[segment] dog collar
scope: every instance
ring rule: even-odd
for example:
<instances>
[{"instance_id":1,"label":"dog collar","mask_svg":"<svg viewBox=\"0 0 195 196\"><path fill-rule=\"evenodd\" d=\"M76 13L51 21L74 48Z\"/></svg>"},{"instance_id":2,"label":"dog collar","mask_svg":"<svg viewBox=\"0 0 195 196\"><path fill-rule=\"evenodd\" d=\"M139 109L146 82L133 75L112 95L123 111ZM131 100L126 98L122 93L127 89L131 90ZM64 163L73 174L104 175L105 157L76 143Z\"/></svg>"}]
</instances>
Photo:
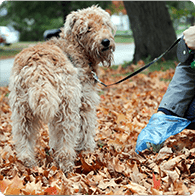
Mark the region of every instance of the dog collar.
<instances>
[{"instance_id":1,"label":"dog collar","mask_svg":"<svg viewBox=\"0 0 195 196\"><path fill-rule=\"evenodd\" d=\"M69 55L68 54L68 58L74 66L75 68L76 66L74 63L73 58ZM91 62L88 64L91 68L92 67L92 63Z\"/></svg>"},{"instance_id":2,"label":"dog collar","mask_svg":"<svg viewBox=\"0 0 195 196\"><path fill-rule=\"evenodd\" d=\"M95 72L91 71L92 74L95 81L105 86L106 88L106 85L102 82L101 82ZM71 56L69 55L68 54L68 58L74 66L75 67L76 67ZM91 62L87 65L90 65L88 66L92 68L92 63Z\"/></svg>"},{"instance_id":3,"label":"dog collar","mask_svg":"<svg viewBox=\"0 0 195 196\"><path fill-rule=\"evenodd\" d=\"M74 66L75 67L76 67L71 56L69 55L67 56L68 58Z\"/></svg>"}]
</instances>

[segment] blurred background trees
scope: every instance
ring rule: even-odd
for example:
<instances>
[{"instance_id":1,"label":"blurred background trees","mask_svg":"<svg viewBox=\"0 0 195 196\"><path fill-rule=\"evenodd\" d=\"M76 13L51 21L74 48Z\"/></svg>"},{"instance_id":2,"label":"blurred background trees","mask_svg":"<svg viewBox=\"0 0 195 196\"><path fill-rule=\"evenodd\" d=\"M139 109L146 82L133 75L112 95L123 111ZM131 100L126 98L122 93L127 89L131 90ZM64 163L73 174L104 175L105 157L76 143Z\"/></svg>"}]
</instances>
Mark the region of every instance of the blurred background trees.
<instances>
[{"instance_id":1,"label":"blurred background trees","mask_svg":"<svg viewBox=\"0 0 195 196\"><path fill-rule=\"evenodd\" d=\"M48 29L58 28L62 27L67 14L74 10L80 9L96 4L100 5L104 9L105 9L111 14L116 14L120 15L122 13L123 15L127 13L123 3L123 1L62 1L4 1L0 6L0 12L5 13L0 16L0 26L4 26L11 25L20 32L20 41L39 41L43 39L43 32ZM166 1L166 6L168 8L175 30L179 27L181 19L186 26L187 29L187 24L193 24L195 16L195 8L193 3L189 1Z\"/></svg>"},{"instance_id":2,"label":"blurred background trees","mask_svg":"<svg viewBox=\"0 0 195 196\"><path fill-rule=\"evenodd\" d=\"M53 29L57 29L63 26L65 18L71 11L88 7L94 4L97 4L110 13L111 15L120 16L128 15L130 23L130 29L127 31L117 31L117 35L134 36L135 50L134 60L137 61L137 60L156 56L166 49L172 42L176 38L176 34L180 34L191 25L194 25L195 11L195 7L193 3L189 1L174 1L160 2L156 1L152 2L142 1L144 2L122 1L4 1L0 6L0 26L5 26L14 27L20 34L20 41L43 41L43 34L45 30ZM163 23L167 23L169 27L163 27ZM167 19L162 23L163 18ZM166 10L166 14L163 10L162 9ZM114 18L113 22L116 22ZM150 44L150 47L146 44ZM153 31L152 26L154 26Z\"/></svg>"},{"instance_id":3,"label":"blurred background trees","mask_svg":"<svg viewBox=\"0 0 195 196\"><path fill-rule=\"evenodd\" d=\"M20 32L20 41L39 41L43 40L43 32L48 29L56 29L62 27L67 14L74 10L85 8L94 4L99 4L105 10L110 3L111 5L111 1L105 1L107 2L101 1L102 2L96 1L6 1L1 5L0 9L3 8L7 10L7 15L0 17L0 26L5 26L11 23L14 28Z\"/></svg>"}]
</instances>

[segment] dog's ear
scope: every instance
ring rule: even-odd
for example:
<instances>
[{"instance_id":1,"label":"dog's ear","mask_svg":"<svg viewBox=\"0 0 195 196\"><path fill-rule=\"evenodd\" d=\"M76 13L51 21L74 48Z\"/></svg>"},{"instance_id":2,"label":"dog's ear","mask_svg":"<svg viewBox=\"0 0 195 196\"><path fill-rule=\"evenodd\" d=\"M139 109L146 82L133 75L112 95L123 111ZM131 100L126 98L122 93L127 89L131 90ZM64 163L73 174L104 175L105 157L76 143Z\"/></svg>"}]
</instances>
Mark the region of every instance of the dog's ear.
<instances>
[{"instance_id":1,"label":"dog's ear","mask_svg":"<svg viewBox=\"0 0 195 196\"><path fill-rule=\"evenodd\" d=\"M110 26L112 30L113 36L116 34L117 27L112 23L110 22L109 26Z\"/></svg>"},{"instance_id":2,"label":"dog's ear","mask_svg":"<svg viewBox=\"0 0 195 196\"><path fill-rule=\"evenodd\" d=\"M111 30L113 35L113 37L116 33L117 27L113 24L114 23L109 20L108 19L105 23Z\"/></svg>"},{"instance_id":3,"label":"dog's ear","mask_svg":"<svg viewBox=\"0 0 195 196\"><path fill-rule=\"evenodd\" d=\"M109 18L105 19L105 21L104 21L107 26L111 29L113 35L113 37L116 33L117 28L112 21L111 20L109 15Z\"/></svg>"},{"instance_id":4,"label":"dog's ear","mask_svg":"<svg viewBox=\"0 0 195 196\"><path fill-rule=\"evenodd\" d=\"M77 12L73 12L67 16L64 26L64 34L66 35L70 34L72 30L74 25L78 18L77 16Z\"/></svg>"}]
</instances>

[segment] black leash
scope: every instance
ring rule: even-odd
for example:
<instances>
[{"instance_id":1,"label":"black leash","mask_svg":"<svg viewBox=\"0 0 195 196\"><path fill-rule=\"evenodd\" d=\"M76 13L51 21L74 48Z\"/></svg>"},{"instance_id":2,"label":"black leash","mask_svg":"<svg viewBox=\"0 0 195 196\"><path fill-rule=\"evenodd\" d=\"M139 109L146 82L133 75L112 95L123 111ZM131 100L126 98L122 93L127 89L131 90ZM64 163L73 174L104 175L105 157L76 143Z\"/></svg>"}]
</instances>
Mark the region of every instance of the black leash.
<instances>
[{"instance_id":1,"label":"black leash","mask_svg":"<svg viewBox=\"0 0 195 196\"><path fill-rule=\"evenodd\" d=\"M124 78L112 84L107 85L103 83L103 82L99 80L95 72L92 72L94 79L101 84L106 87L112 86L120 83L136 75L147 68L153 64L161 58L167 53L175 47L182 38L177 39L164 53L163 53L158 57L156 58L152 61L146 65L142 67L136 71L132 73Z\"/></svg>"}]
</instances>

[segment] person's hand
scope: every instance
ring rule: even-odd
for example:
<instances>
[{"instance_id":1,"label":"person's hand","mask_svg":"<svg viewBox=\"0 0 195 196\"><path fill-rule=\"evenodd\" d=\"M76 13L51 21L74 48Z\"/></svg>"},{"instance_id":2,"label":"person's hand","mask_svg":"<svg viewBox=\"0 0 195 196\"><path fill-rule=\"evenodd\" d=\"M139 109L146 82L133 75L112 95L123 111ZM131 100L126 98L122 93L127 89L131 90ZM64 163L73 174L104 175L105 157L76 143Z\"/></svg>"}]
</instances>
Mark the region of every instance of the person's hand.
<instances>
[{"instance_id":1,"label":"person's hand","mask_svg":"<svg viewBox=\"0 0 195 196\"><path fill-rule=\"evenodd\" d=\"M190 49L195 50L195 26L192 26L188 28L188 29L183 32L185 42Z\"/></svg>"}]
</instances>

